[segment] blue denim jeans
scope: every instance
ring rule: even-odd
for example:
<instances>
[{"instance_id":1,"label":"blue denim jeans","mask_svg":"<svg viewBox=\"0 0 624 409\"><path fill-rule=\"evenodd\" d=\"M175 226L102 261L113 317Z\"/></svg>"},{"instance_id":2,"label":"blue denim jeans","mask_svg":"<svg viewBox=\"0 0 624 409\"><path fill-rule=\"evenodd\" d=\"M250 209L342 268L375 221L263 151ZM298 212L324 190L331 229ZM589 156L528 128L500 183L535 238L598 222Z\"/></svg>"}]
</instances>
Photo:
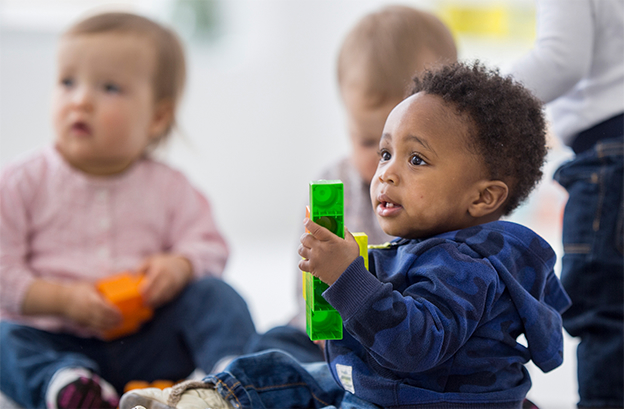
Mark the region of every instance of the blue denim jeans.
<instances>
[{"instance_id":1,"label":"blue denim jeans","mask_svg":"<svg viewBox=\"0 0 624 409\"><path fill-rule=\"evenodd\" d=\"M236 408L263 409L292 408L306 408L379 409L380 407L360 399L340 387L333 378L327 364L323 362L302 364L287 353L275 350L271 350L238 358L229 365L225 372L207 376L204 381L216 385L217 390Z\"/></svg>"},{"instance_id":2,"label":"blue denim jeans","mask_svg":"<svg viewBox=\"0 0 624 409\"><path fill-rule=\"evenodd\" d=\"M324 362L324 357L321 348L311 341L307 333L293 326L287 325L272 328L264 334L259 334L255 335L246 348L245 354L247 355L272 349L277 349L288 353L295 358L301 363Z\"/></svg>"},{"instance_id":3,"label":"blue denim jeans","mask_svg":"<svg viewBox=\"0 0 624 409\"><path fill-rule=\"evenodd\" d=\"M179 380L185 378L198 367L209 373L218 360L229 355L240 355L256 331L245 301L230 286L221 280L213 278L205 278L191 284L173 301L156 311L153 319L144 325L138 333L109 342L92 338L86 339L67 334L55 334L8 322L0 322L0 390L24 408L45 408L44 398L47 386L54 373L60 369L70 367L83 367L91 370L110 383L121 393L126 383L132 380L152 381L158 379Z\"/></svg>"},{"instance_id":4,"label":"blue denim jeans","mask_svg":"<svg viewBox=\"0 0 624 409\"><path fill-rule=\"evenodd\" d=\"M563 234L564 255L562 262L561 280L574 305L563 314L563 325L570 335L581 338L577 351L579 392L580 398L579 407L624 407L624 370L623 365L624 319L623 210L623 157L624 147L621 138L601 140L591 149L580 154L573 160L561 166L555 174L555 178L570 194L564 211Z\"/></svg>"}]
</instances>

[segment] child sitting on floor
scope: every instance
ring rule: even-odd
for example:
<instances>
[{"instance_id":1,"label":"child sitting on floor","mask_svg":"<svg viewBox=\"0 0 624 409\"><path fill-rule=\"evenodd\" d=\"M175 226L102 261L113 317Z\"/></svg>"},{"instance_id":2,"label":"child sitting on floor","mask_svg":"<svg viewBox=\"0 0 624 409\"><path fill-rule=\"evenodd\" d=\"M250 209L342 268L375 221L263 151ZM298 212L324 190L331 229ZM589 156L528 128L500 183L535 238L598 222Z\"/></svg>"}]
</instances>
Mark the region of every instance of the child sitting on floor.
<instances>
[{"instance_id":1,"label":"child sitting on floor","mask_svg":"<svg viewBox=\"0 0 624 409\"><path fill-rule=\"evenodd\" d=\"M173 32L141 16L123 13L106 13L78 22L61 37L58 58L58 75L53 106L55 145L33 153L5 167L0 177L0 300L2 315L0 326L0 391L25 408L115 408L126 383L131 380L183 379L197 368L209 372L218 361L230 355L239 355L255 330L245 302L232 288L220 280L229 251L214 222L209 202L181 173L148 157L150 150L170 133L186 76L183 48ZM96 290L95 281L125 270L144 273L143 298L156 313L136 334L109 341L102 336L120 322L120 312Z\"/></svg>"},{"instance_id":2,"label":"child sitting on floor","mask_svg":"<svg viewBox=\"0 0 624 409\"><path fill-rule=\"evenodd\" d=\"M371 200L383 231L399 238L383 248L369 251L370 272L365 269L356 241L346 230L344 240L307 219L304 223L310 234L302 235L299 253L304 259L298 265L329 285L323 296L344 318L344 339L327 341L325 354L327 363L301 364L282 352L270 351L238 358L223 372L210 375L201 382L186 382L164 391L152 389L130 392L122 397L121 409L130 409L138 405L148 408L275 408L279 407L406 408L519 408L532 383L525 365L530 359L545 372L562 364L562 340L561 313L570 303L553 270L557 255L543 239L525 226L498 220L511 212L527 197L541 177L545 154L545 125L541 103L522 86L478 64L456 64L426 73L415 84L412 95L392 110L386 122L379 146L379 163L371 185ZM527 347L517 340L524 333Z\"/></svg>"}]
</instances>

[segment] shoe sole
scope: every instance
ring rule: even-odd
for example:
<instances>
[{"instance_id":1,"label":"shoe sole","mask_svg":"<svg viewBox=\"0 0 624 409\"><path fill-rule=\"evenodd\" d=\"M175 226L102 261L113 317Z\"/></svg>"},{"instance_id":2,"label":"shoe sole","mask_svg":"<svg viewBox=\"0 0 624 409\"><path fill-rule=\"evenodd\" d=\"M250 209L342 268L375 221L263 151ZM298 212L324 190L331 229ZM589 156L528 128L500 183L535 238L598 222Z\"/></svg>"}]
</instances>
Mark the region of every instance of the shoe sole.
<instances>
[{"instance_id":1,"label":"shoe sole","mask_svg":"<svg viewBox=\"0 0 624 409\"><path fill-rule=\"evenodd\" d=\"M176 409L168 405L153 399L138 395L136 394L128 393L123 395L120 401L119 405L119 409Z\"/></svg>"}]
</instances>

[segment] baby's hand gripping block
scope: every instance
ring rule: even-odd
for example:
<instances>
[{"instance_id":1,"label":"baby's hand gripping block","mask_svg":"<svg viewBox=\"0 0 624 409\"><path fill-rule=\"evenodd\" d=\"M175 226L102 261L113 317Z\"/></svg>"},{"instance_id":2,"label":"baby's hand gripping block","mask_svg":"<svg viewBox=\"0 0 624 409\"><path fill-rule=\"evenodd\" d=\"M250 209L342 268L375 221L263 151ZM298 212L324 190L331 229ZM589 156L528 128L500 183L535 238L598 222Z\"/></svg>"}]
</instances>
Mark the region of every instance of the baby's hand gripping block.
<instances>
[{"instance_id":1,"label":"baby's hand gripping block","mask_svg":"<svg viewBox=\"0 0 624 409\"><path fill-rule=\"evenodd\" d=\"M141 294L139 288L144 276L128 272L123 272L98 281L96 285L98 290L110 303L114 305L121 311L122 317L122 322L116 327L104 333L105 340L111 340L136 332L144 322L152 318L153 314L153 310L145 305Z\"/></svg>"}]
</instances>

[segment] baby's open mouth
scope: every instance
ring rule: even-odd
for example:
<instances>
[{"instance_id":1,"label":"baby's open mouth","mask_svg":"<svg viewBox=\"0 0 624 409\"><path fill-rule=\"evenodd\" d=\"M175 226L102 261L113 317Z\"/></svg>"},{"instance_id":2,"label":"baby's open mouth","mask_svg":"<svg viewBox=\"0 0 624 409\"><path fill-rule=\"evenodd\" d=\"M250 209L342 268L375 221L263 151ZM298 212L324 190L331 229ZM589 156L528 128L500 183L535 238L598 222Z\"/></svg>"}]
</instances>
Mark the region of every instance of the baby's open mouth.
<instances>
[{"instance_id":1,"label":"baby's open mouth","mask_svg":"<svg viewBox=\"0 0 624 409\"><path fill-rule=\"evenodd\" d=\"M398 215L402 208L403 207L399 204L383 200L378 203L377 210L377 214L383 217L389 216L393 216Z\"/></svg>"},{"instance_id":2,"label":"baby's open mouth","mask_svg":"<svg viewBox=\"0 0 624 409\"><path fill-rule=\"evenodd\" d=\"M90 128L86 123L82 122L77 122L72 125L71 130L83 134L90 134L91 132Z\"/></svg>"}]
</instances>

